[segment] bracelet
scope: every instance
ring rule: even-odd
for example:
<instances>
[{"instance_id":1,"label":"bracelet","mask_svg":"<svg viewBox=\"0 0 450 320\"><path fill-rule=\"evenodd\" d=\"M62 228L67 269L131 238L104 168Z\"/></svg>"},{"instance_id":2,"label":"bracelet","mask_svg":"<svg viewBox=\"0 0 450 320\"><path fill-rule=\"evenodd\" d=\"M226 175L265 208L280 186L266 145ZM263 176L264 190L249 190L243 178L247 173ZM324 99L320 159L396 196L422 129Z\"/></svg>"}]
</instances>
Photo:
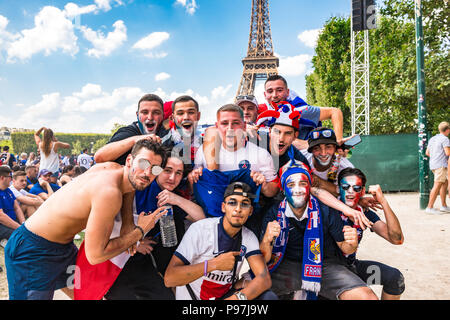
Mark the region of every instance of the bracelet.
<instances>
[{"instance_id":1,"label":"bracelet","mask_svg":"<svg viewBox=\"0 0 450 320\"><path fill-rule=\"evenodd\" d=\"M143 228L137 225L135 225L135 229L139 229L140 230L142 234L142 238L140 240L142 241L143 240L145 236L145 232L144 232Z\"/></svg>"},{"instance_id":2,"label":"bracelet","mask_svg":"<svg viewBox=\"0 0 450 320\"><path fill-rule=\"evenodd\" d=\"M204 265L204 275L206 278L207 274L208 260L205 260Z\"/></svg>"}]
</instances>

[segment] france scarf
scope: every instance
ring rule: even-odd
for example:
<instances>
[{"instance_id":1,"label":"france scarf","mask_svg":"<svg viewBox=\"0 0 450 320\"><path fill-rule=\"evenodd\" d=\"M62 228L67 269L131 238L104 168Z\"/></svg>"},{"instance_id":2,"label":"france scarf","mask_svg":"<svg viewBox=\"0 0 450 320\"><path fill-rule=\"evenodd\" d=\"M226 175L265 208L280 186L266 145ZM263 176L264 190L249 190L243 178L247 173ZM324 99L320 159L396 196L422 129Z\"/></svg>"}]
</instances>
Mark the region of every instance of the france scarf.
<instances>
[{"instance_id":1,"label":"france scarf","mask_svg":"<svg viewBox=\"0 0 450 320\"><path fill-rule=\"evenodd\" d=\"M320 207L317 199L311 194L307 209L308 220L303 242L303 257L301 274L302 282L302 289L308 291L308 299L316 299L317 295L320 290L320 285L322 272L323 242L323 231L321 223ZM289 223L285 213L287 202L285 198L279 205L277 216L277 222L281 225L281 230L280 234L277 238L273 247L271 259L267 267L271 273L278 267L282 260L285 252L289 234Z\"/></svg>"}]
</instances>

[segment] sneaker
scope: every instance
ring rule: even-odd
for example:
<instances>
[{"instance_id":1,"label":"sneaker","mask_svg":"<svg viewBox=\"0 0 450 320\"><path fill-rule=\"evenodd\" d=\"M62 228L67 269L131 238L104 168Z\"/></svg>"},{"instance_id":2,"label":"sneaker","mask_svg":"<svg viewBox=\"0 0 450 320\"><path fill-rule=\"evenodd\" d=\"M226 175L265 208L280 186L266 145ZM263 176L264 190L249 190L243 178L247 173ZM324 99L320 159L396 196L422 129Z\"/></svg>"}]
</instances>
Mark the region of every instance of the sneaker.
<instances>
[{"instance_id":1,"label":"sneaker","mask_svg":"<svg viewBox=\"0 0 450 320\"><path fill-rule=\"evenodd\" d=\"M425 210L425 213L429 214L438 215L442 214L442 212L441 211L434 208L428 208L428 206Z\"/></svg>"},{"instance_id":2,"label":"sneaker","mask_svg":"<svg viewBox=\"0 0 450 320\"><path fill-rule=\"evenodd\" d=\"M441 212L446 213L450 213L450 207L446 206L442 206L440 209Z\"/></svg>"},{"instance_id":3,"label":"sneaker","mask_svg":"<svg viewBox=\"0 0 450 320\"><path fill-rule=\"evenodd\" d=\"M78 234L77 233L74 237L75 240L80 240L81 238L82 237Z\"/></svg>"}]
</instances>

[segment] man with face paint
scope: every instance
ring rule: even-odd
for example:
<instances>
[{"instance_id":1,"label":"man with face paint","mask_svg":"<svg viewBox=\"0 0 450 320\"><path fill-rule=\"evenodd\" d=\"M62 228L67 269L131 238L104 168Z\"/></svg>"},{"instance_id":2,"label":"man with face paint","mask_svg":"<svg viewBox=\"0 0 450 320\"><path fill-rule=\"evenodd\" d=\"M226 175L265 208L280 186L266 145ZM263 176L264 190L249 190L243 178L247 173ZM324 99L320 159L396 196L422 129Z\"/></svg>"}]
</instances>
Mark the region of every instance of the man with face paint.
<instances>
[{"instance_id":1,"label":"man with face paint","mask_svg":"<svg viewBox=\"0 0 450 320\"><path fill-rule=\"evenodd\" d=\"M114 161L124 166L126 159L135 143L142 139L149 139L157 142L161 142L161 138L165 136L168 132L162 125L164 114L163 106L164 104L161 98L154 94L146 94L138 101L138 109L136 113L137 121L125 127L119 128L114 134L106 145L101 148L95 153L94 158L95 162L98 163L109 161Z\"/></svg>"},{"instance_id":2,"label":"man with face paint","mask_svg":"<svg viewBox=\"0 0 450 320\"><path fill-rule=\"evenodd\" d=\"M336 196L338 195L337 188L337 176L339 172L348 167L355 167L348 159L337 154L337 147L338 145L334 131L331 129L323 127L319 127L311 131L308 140L308 149L301 151L310 164L312 172L314 176L314 181L317 181L320 187L328 191Z\"/></svg>"},{"instance_id":3,"label":"man with face paint","mask_svg":"<svg viewBox=\"0 0 450 320\"><path fill-rule=\"evenodd\" d=\"M274 205L265 215L260 238L260 248L268 265L272 280L272 290L282 299L296 299L306 291L308 297L318 294L322 295L323 290L329 291L331 286L334 291L325 297L332 299L340 299L343 292L356 290L346 284L339 287L333 287L334 279L342 270L347 270L342 260L338 260L342 253L349 254L356 252L357 246L357 234L355 229L344 225L338 212L326 206L311 195L311 176L306 167L299 162L292 161L283 167L281 181L285 197L281 202ZM375 298L366 291L355 294L355 298Z\"/></svg>"},{"instance_id":4,"label":"man with face paint","mask_svg":"<svg viewBox=\"0 0 450 320\"><path fill-rule=\"evenodd\" d=\"M340 172L338 177L341 201L347 205L364 213L373 224L372 231L392 244L399 245L403 244L404 238L399 221L395 214L392 210L379 185L370 185L368 191L381 205L387 222L382 221L375 212L369 210L365 210L358 205L360 197L364 196L365 192L366 177L362 171L356 168L346 168ZM366 282L374 273L376 269L379 281L377 284L383 286L381 300L398 300L405 289L404 278L401 272L397 269L376 261L367 261L357 260L356 253L346 256L348 264L348 268ZM358 243L362 240L363 230L347 217L341 216L345 224L354 227L358 233Z\"/></svg>"},{"instance_id":5,"label":"man with face paint","mask_svg":"<svg viewBox=\"0 0 450 320\"><path fill-rule=\"evenodd\" d=\"M75 265L78 250L73 241L75 235L85 229L84 249L87 260L92 265L101 263L114 257L123 252L133 244L143 238L144 234L154 227L156 221L165 211L161 208L149 215L140 214L135 227L129 232L113 239L110 239L115 217L121 209L123 195L133 191L145 189L161 171L166 159L166 154L159 144L149 140L139 140L127 157L125 167L113 162L97 164L49 197L29 219L12 234L5 249L5 262L7 269L9 295L10 299L52 299L54 290L67 287L68 279L73 274L68 267Z\"/></svg>"}]
</instances>

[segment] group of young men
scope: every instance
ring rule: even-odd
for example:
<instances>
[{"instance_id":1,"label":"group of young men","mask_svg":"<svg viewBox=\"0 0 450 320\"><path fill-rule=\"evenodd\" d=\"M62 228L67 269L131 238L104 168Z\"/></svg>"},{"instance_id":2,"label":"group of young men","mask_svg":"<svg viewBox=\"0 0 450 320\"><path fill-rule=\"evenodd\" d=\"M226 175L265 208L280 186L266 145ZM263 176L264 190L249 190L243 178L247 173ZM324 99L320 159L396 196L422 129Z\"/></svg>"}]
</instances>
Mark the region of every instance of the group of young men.
<instances>
[{"instance_id":1,"label":"group of young men","mask_svg":"<svg viewBox=\"0 0 450 320\"><path fill-rule=\"evenodd\" d=\"M355 256L364 230L370 229L394 245L403 244L403 236L399 222L378 185L369 187L366 195L366 176L351 164L339 148L344 143L342 113L339 109L310 106L288 88L285 78L271 75L265 83L265 97L269 105L263 112L253 96L238 96L235 104L228 104L218 108L216 125L206 129L204 137L196 130L201 108L191 96L182 96L173 101L170 122L164 122L164 103L157 95L147 94L138 102L137 121L118 130L106 145L97 151L94 158L97 164L56 192L12 234L5 249L5 255L10 299L52 299L54 290L62 288L72 297L73 291L68 289L71 270L76 269L74 299L186 299L198 300L219 299L236 300L259 299L378 299L368 285L379 284L383 286L382 299L399 299L404 289L404 279L399 270L375 261L360 261ZM158 219L167 212L167 204L173 207L178 244L169 248L162 246ZM85 237L79 252L73 242L73 237L85 228ZM385 218L383 222L370 208L382 208ZM330 119L334 129L322 127L320 121ZM111 278L110 262L119 267ZM10 178L0 173L0 183ZM373 277L375 272L376 283L367 283Z\"/></svg>"}]
</instances>

